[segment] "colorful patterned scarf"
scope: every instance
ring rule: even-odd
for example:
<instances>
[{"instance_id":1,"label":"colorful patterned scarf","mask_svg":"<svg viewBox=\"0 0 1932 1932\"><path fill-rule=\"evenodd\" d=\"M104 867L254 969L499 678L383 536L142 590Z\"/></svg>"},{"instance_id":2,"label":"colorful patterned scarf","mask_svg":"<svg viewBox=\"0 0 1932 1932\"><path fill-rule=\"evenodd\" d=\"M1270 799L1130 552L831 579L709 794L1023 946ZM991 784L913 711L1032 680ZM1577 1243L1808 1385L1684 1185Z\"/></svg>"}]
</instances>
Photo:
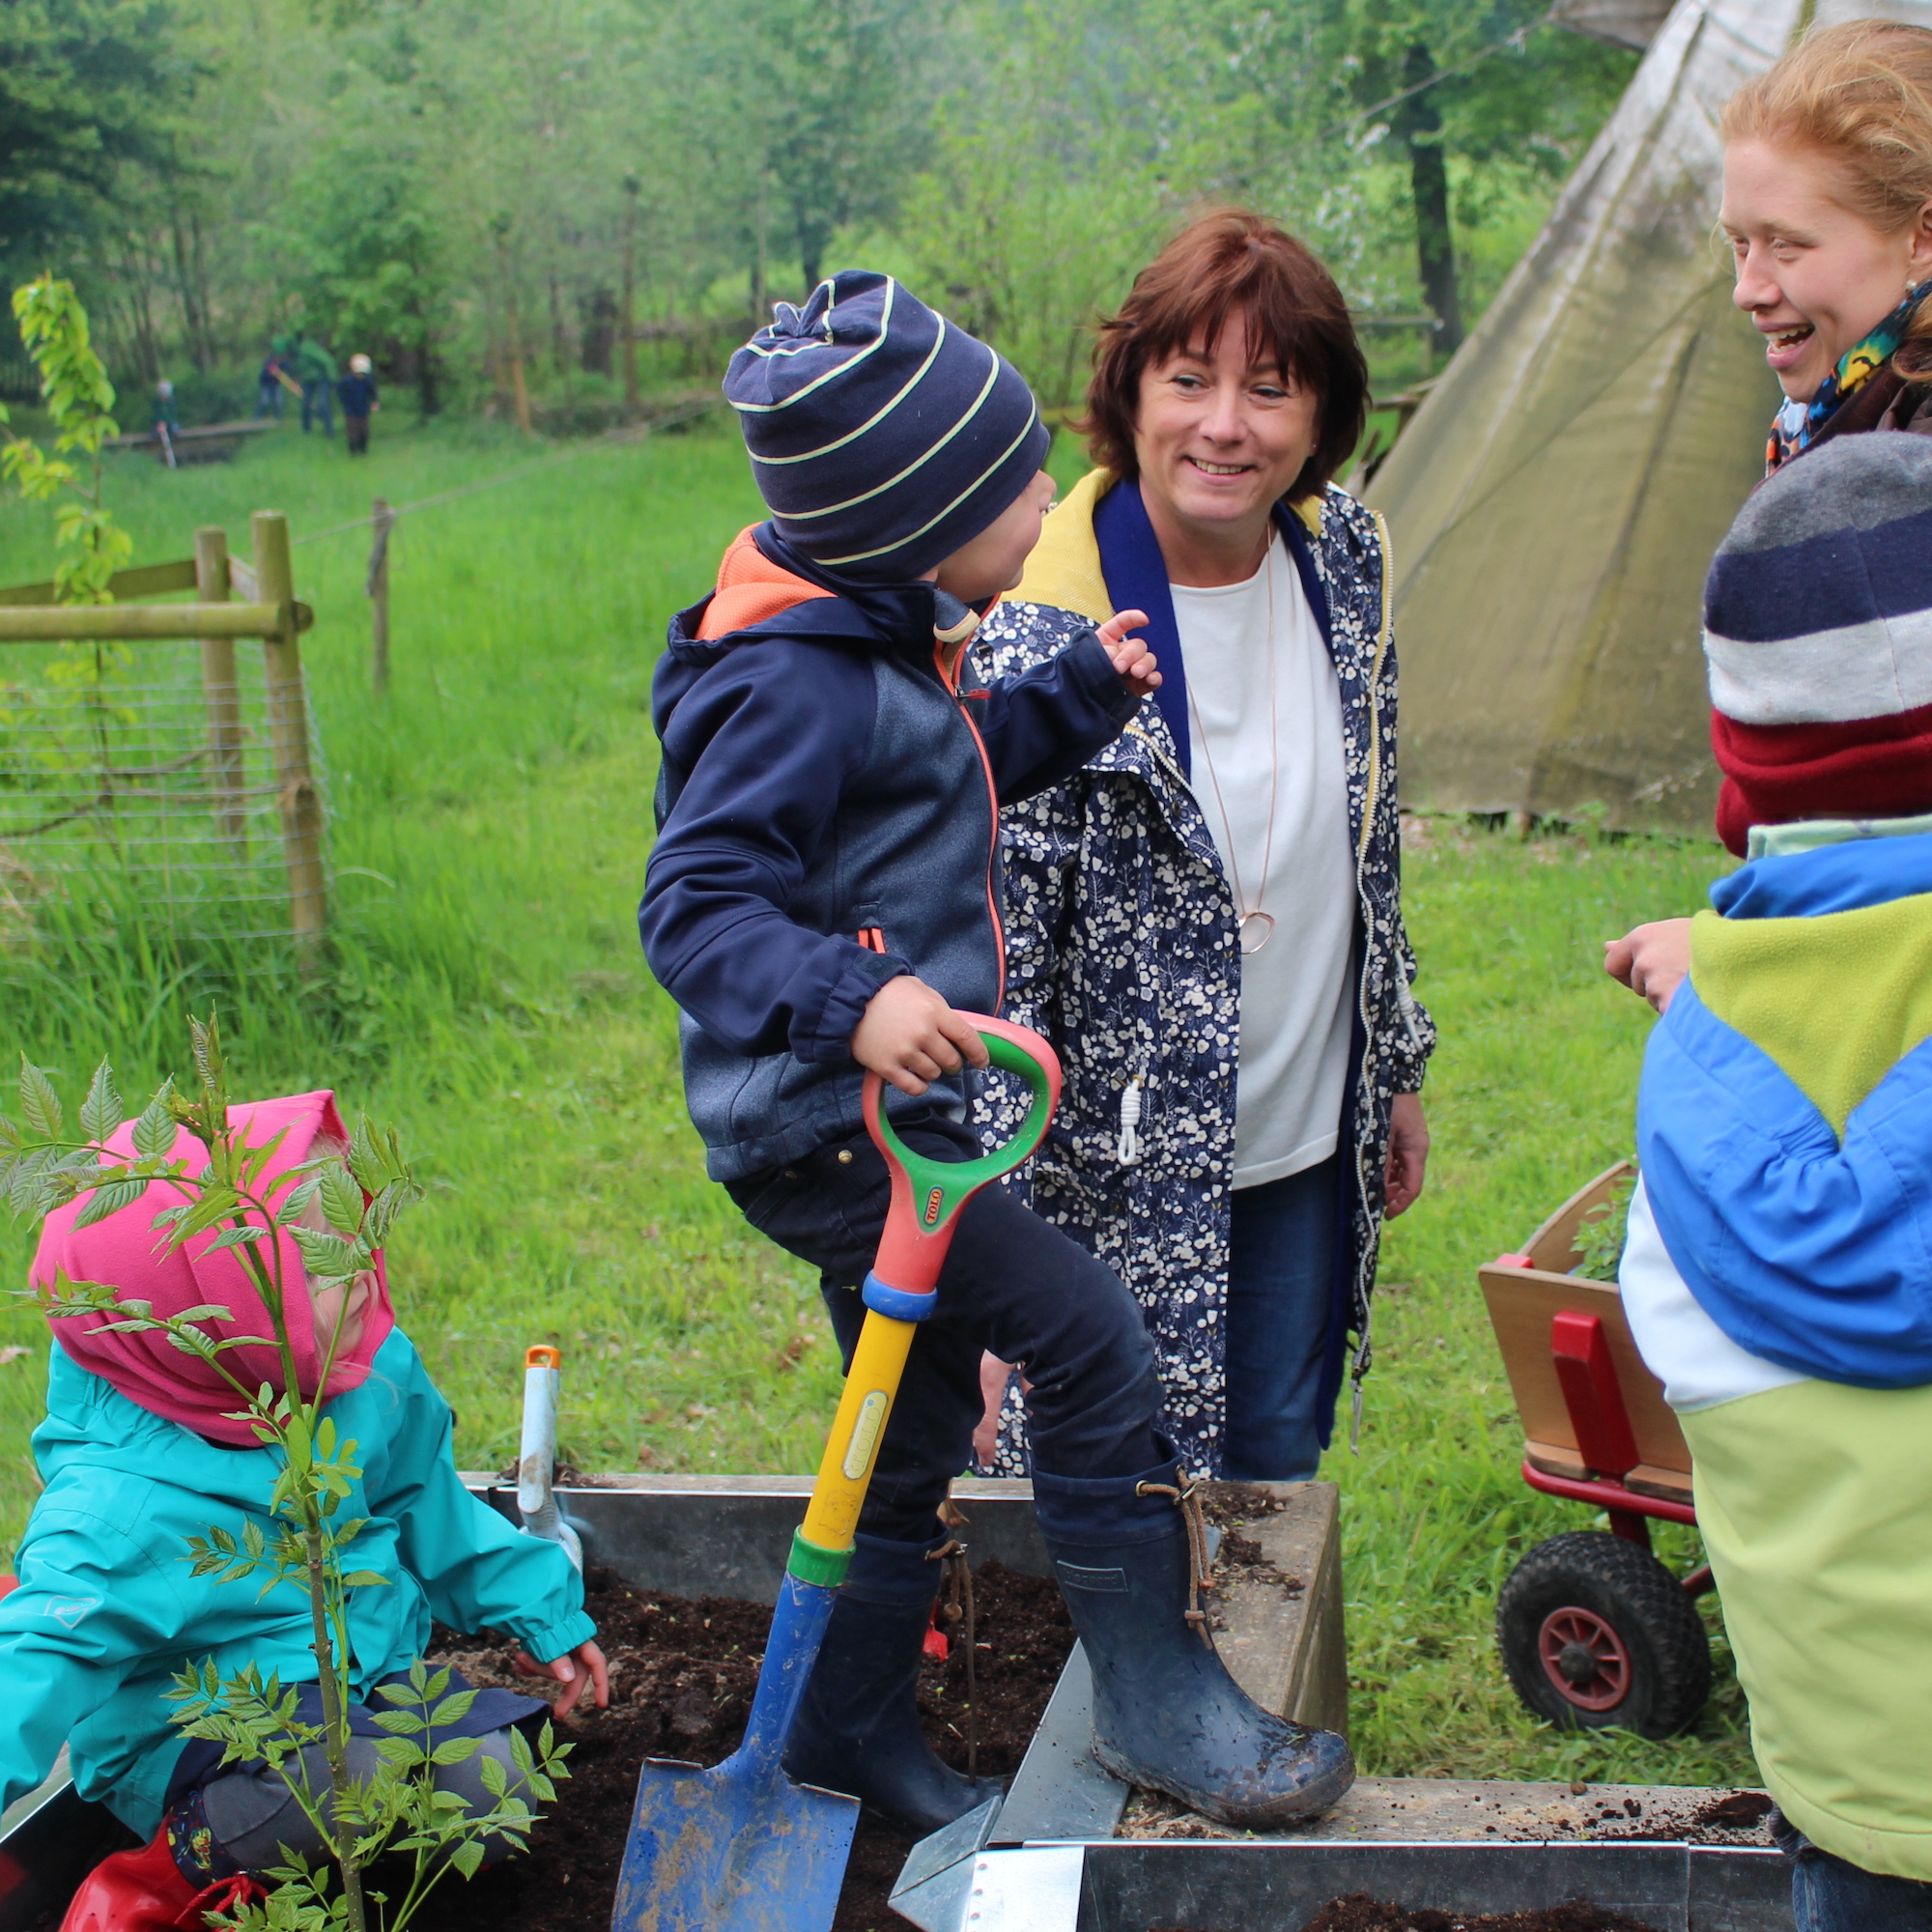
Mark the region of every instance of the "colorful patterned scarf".
<instances>
[{"instance_id":1,"label":"colorful patterned scarf","mask_svg":"<svg viewBox=\"0 0 1932 1932\"><path fill-rule=\"evenodd\" d=\"M1845 354L1809 402L1787 398L1775 416L1767 448L1766 474L1806 448L1835 411L1885 366L1899 346L1921 302L1932 290L1932 280L1911 287L1899 304L1869 333Z\"/></svg>"}]
</instances>

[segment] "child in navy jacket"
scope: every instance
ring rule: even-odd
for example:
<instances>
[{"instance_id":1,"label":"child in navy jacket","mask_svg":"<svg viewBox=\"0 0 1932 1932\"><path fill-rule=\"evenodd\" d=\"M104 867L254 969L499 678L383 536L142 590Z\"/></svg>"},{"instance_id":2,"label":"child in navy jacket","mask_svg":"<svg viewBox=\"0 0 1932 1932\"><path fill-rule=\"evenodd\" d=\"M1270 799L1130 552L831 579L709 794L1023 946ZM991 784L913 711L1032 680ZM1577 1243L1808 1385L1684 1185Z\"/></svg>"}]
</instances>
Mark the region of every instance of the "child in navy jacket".
<instances>
[{"instance_id":1,"label":"child in navy jacket","mask_svg":"<svg viewBox=\"0 0 1932 1932\"><path fill-rule=\"evenodd\" d=\"M1112 740L1159 678L1125 611L1030 672L979 689L961 672L980 615L1018 577L1053 491L1040 466L1049 439L1027 386L1003 359L879 274L850 271L821 285L802 311L787 305L733 358L726 381L771 516L727 549L713 595L674 619L654 690L664 766L640 928L652 969L682 1008L686 1095L717 1178L755 1227L816 1268L847 1361L865 1315L859 1293L886 1217L888 1175L861 1121L862 1079L878 1071L901 1137L935 1158L973 1158L967 1083L986 1056L963 1011L996 1012L1004 994L997 808L1059 782ZM982 1351L1026 1365L1037 1512L1094 1675L1094 1749L1111 1770L1227 1823L1256 1828L1325 1808L1353 1779L1347 1745L1262 1711L1234 1685L1191 1608L1185 1478L1156 1422L1161 1397L1138 1307L1105 1264L999 1189L968 1205L885 1432L851 1569L786 1752L794 1778L853 1793L911 1834L933 1831L995 1793L941 1765L922 1740L914 1696L944 1536L936 1514L952 1477L969 1464Z\"/></svg>"}]
</instances>

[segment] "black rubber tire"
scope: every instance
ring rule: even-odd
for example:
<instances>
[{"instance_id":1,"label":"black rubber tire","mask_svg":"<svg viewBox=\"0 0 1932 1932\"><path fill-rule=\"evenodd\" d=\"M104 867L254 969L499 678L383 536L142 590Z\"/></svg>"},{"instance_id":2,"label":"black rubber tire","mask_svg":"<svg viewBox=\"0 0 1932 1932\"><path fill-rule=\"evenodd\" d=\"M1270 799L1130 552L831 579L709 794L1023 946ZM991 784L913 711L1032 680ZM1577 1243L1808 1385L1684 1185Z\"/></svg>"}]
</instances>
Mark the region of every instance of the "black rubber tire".
<instances>
[{"instance_id":1,"label":"black rubber tire","mask_svg":"<svg viewBox=\"0 0 1932 1932\"><path fill-rule=\"evenodd\" d=\"M1694 1719L1708 1697L1712 1679L1709 1638L1693 1601L1667 1569L1640 1546L1606 1532L1584 1531L1563 1534L1534 1547L1517 1565L1498 1595L1495 1634L1505 1669L1517 1693L1533 1713L1558 1726L1586 1728L1624 1727L1650 1739L1665 1739ZM1547 1621L1569 1608L1607 1624L1627 1656L1627 1668L1590 1682L1594 1697L1622 1693L1608 1709L1584 1709L1557 1689L1544 1663L1539 1645Z\"/></svg>"}]
</instances>

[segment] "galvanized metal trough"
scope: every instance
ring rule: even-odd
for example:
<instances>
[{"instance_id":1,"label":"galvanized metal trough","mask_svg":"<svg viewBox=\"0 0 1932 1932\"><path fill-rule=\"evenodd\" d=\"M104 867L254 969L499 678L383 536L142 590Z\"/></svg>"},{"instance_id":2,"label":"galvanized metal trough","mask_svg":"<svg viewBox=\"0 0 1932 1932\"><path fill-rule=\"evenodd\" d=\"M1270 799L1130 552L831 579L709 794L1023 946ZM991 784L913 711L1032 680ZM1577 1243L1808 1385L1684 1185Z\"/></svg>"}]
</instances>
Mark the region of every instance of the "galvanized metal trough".
<instances>
[{"instance_id":1,"label":"galvanized metal trough","mask_svg":"<svg viewBox=\"0 0 1932 1932\"><path fill-rule=\"evenodd\" d=\"M1720 1793L1704 1788L1545 1786L1437 1780L1366 1780L1327 1818L1278 1838L1233 1837L1128 1791L1091 1758L1088 1667L1076 1647L1008 1796L913 1848L892 1899L897 1912L926 1932L1293 1932L1332 1897L1362 1891L1410 1907L1485 1913L1534 1909L1583 1896L1667 1932L1789 1932L1788 1879L1781 1858L1764 1842L1711 1846L1670 1841L1671 1823ZM688 1595L773 1598L810 1478L623 1475L555 1492L595 1561L636 1585ZM1222 1651L1251 1695L1300 1720L1347 1729L1347 1677L1337 1495L1332 1485L1279 1485L1280 1509L1244 1528L1266 1559L1224 1590ZM130 1840L103 1807L84 1802L61 1775L0 1818L0 1932L18 1932L68 1894L100 1855ZM956 1486L974 1563L994 1557L1020 1574L1051 1575L1025 1482L965 1480ZM514 1487L479 1472L465 1481L514 1521ZM1588 1832L1659 1831L1657 1842L1587 1842ZM1632 1817L1629 1827L1604 1826L1603 1811Z\"/></svg>"}]
</instances>

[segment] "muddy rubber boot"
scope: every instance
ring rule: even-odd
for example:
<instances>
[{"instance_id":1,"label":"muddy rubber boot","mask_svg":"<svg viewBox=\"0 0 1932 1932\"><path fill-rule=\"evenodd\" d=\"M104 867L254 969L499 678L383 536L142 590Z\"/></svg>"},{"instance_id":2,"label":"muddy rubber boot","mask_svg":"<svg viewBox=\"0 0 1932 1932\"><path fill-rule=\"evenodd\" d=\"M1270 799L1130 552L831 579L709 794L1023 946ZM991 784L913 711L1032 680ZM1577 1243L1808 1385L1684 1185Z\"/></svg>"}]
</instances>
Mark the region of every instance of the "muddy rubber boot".
<instances>
[{"instance_id":1,"label":"muddy rubber boot","mask_svg":"<svg viewBox=\"0 0 1932 1932\"><path fill-rule=\"evenodd\" d=\"M792 1780L852 1795L907 1837L923 1838L1002 1792L999 1781L970 1778L943 1764L926 1744L917 1714L917 1689L923 1645L943 1569L931 1556L945 1542L900 1543L861 1535L785 1749L782 1766Z\"/></svg>"},{"instance_id":2,"label":"muddy rubber boot","mask_svg":"<svg viewBox=\"0 0 1932 1932\"><path fill-rule=\"evenodd\" d=\"M1113 1775L1138 1787L1159 1789L1214 1822L1242 1829L1267 1829L1328 1809L1350 1789L1356 1772L1345 1740L1273 1715L1250 1699L1234 1681L1215 1650L1205 1620L1189 1622L1193 1603L1190 1527L1179 1499L1183 1487L1176 1463L1164 1463L1137 1478L1068 1479L1035 1469L1035 1507L1094 1680L1094 1755Z\"/></svg>"}]
</instances>

